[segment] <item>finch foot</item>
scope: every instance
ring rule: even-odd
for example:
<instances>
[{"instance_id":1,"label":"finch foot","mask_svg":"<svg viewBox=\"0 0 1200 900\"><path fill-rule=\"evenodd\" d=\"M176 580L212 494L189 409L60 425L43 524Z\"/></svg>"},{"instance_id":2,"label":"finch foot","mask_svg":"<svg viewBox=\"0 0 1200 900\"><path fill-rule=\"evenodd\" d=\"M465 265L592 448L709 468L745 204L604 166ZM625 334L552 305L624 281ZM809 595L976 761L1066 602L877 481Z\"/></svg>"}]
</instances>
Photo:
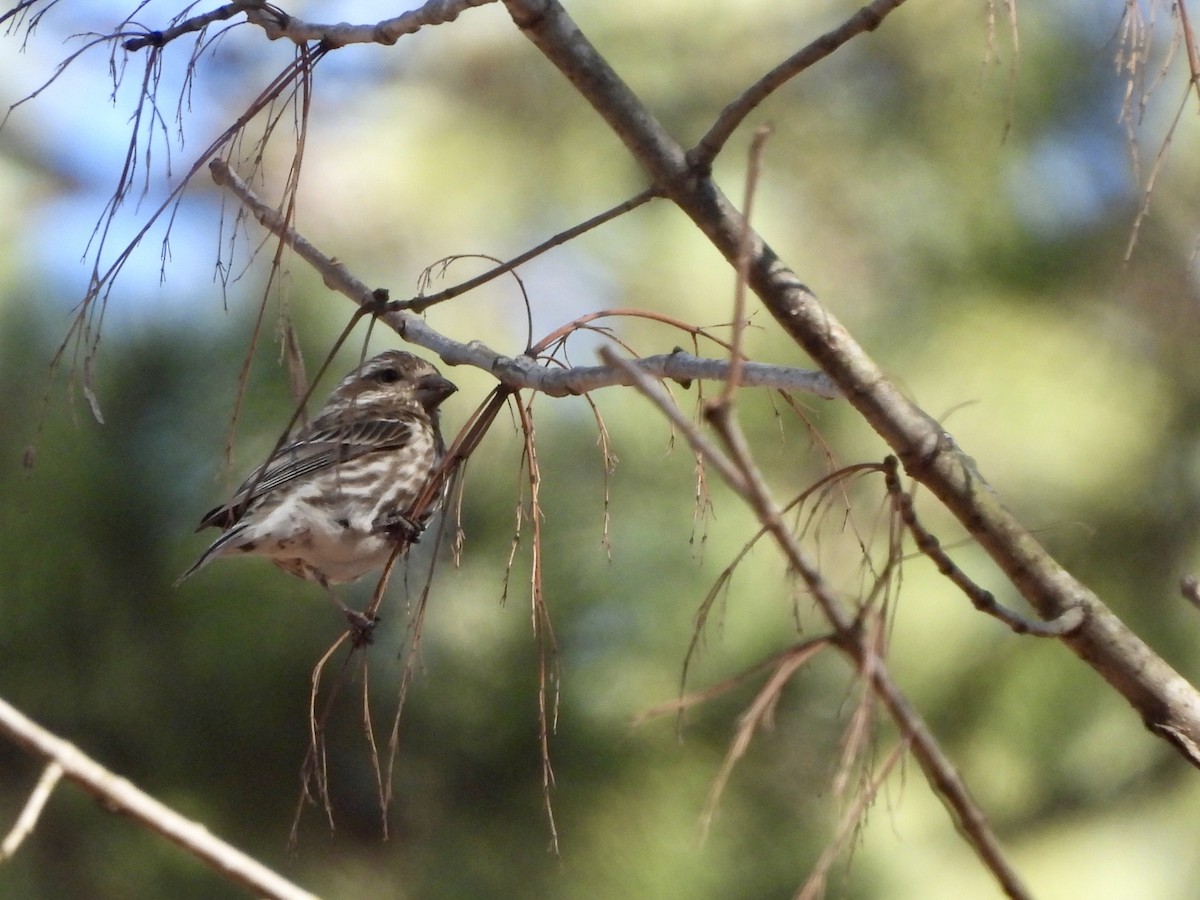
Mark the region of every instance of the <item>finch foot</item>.
<instances>
[{"instance_id":1,"label":"finch foot","mask_svg":"<svg viewBox=\"0 0 1200 900\"><path fill-rule=\"evenodd\" d=\"M334 592L325 578L321 575L318 579L330 599L341 613L350 626L352 643L355 648L360 648L372 644L374 628L379 621L378 617L360 612L351 608Z\"/></svg>"},{"instance_id":2,"label":"finch foot","mask_svg":"<svg viewBox=\"0 0 1200 900\"><path fill-rule=\"evenodd\" d=\"M350 627L352 634L351 640L354 647L359 648L373 644L374 630L379 621L378 617L370 616L347 607L344 611L344 615Z\"/></svg>"},{"instance_id":3,"label":"finch foot","mask_svg":"<svg viewBox=\"0 0 1200 900\"><path fill-rule=\"evenodd\" d=\"M424 522L419 523L400 513L390 513L380 518L374 527L375 532L384 532L394 539L403 541L408 544L414 544L418 542L420 536L424 529Z\"/></svg>"}]
</instances>

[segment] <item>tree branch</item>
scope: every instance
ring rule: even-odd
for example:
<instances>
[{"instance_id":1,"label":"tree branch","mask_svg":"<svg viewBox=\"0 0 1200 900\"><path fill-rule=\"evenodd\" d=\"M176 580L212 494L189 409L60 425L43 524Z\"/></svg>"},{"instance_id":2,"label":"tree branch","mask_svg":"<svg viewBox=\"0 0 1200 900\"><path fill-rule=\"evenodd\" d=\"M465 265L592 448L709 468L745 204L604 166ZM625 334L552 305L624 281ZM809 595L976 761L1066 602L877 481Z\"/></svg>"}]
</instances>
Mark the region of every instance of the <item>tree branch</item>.
<instances>
[{"instance_id":1,"label":"tree branch","mask_svg":"<svg viewBox=\"0 0 1200 900\"><path fill-rule=\"evenodd\" d=\"M858 11L837 28L821 36L775 67L723 109L714 123L689 154L697 169L709 166L739 125L755 109L773 92L789 80L826 57L857 35L875 30L887 15L902 4L905 0L874 0Z\"/></svg>"},{"instance_id":2,"label":"tree branch","mask_svg":"<svg viewBox=\"0 0 1200 900\"><path fill-rule=\"evenodd\" d=\"M428 0L422 6L393 18L374 23L356 25L348 23L326 24L308 23L268 6L247 10L247 21L261 27L269 40L288 39L298 44L318 42L328 50L355 43L376 43L390 46L404 35L413 33L425 26L443 24L454 21L465 10L490 3L496 0Z\"/></svg>"},{"instance_id":3,"label":"tree branch","mask_svg":"<svg viewBox=\"0 0 1200 900\"><path fill-rule=\"evenodd\" d=\"M463 344L442 335L406 308L414 301L388 303L378 317L407 341L435 352L449 365L470 365L489 372L509 388L533 390L558 397L583 394L602 387L633 384L621 371L607 366L548 368L529 356L508 357L477 341ZM323 253L295 229L288 226L279 212L266 204L219 158L208 165L215 181L230 190L264 227L281 239L321 275L326 286L349 298L361 308L379 308L380 293L355 277L344 264ZM810 393L830 400L841 394L823 372L759 363L746 363L742 365L741 384ZM635 364L650 375L686 383L696 380L723 380L728 377L729 364L726 360L697 357L677 349L671 353L641 359Z\"/></svg>"},{"instance_id":4,"label":"tree branch","mask_svg":"<svg viewBox=\"0 0 1200 900\"><path fill-rule=\"evenodd\" d=\"M249 12L253 9L260 14L264 13L265 0L232 0L234 1L200 15L188 18L164 30L152 31L140 36L129 38L122 43L123 50L134 52L149 47L162 47L184 35L202 31L214 22L227 20L243 12Z\"/></svg>"},{"instance_id":5,"label":"tree branch","mask_svg":"<svg viewBox=\"0 0 1200 900\"><path fill-rule=\"evenodd\" d=\"M599 352L608 365L624 369L635 380L637 389L655 404L658 409L752 509L760 523L783 552L792 571L798 574L834 630L833 643L852 660L860 675L868 681L907 740L928 781L956 821L969 843L1010 897L1023 898L1031 896L1008 861L986 818L926 723L895 682L858 618L841 602L783 521L783 512L772 499L759 472L751 462L742 433L733 421L729 405L717 404L710 408L709 419L727 447L724 452L703 434L689 416L676 405L663 388L606 347Z\"/></svg>"},{"instance_id":6,"label":"tree branch","mask_svg":"<svg viewBox=\"0 0 1200 900\"><path fill-rule=\"evenodd\" d=\"M973 582L946 553L937 537L929 531L916 515L912 496L902 489L898 472L898 461L890 454L884 461L885 484L899 518L911 533L918 550L932 561L940 574L946 577L963 592L977 609L1001 621L1016 633L1040 637L1059 638L1078 627L1085 618L1080 607L1072 607L1052 621L1032 621L1001 605L991 593Z\"/></svg>"},{"instance_id":7,"label":"tree branch","mask_svg":"<svg viewBox=\"0 0 1200 900\"><path fill-rule=\"evenodd\" d=\"M466 293L512 270L555 247L565 243L613 219L642 205L658 196L657 190L650 188L607 210L557 234L534 247L476 277L433 294L414 298L406 302L405 307L413 312L419 313L435 305ZM435 263L427 271L439 265Z\"/></svg>"},{"instance_id":8,"label":"tree branch","mask_svg":"<svg viewBox=\"0 0 1200 900\"><path fill-rule=\"evenodd\" d=\"M127 39L122 45L126 51L136 51L149 47L161 47L186 34L201 31L213 22L226 20L244 11L247 22L261 28L269 40L287 39L297 44L319 43L327 50L364 42L392 46L404 35L414 33L422 27L452 22L465 10L490 3L496 0L429 0L419 8L407 11L399 16L374 23L357 25L344 22L335 24L309 23L290 15L266 0L235 0L216 9L178 22L170 28Z\"/></svg>"},{"instance_id":9,"label":"tree branch","mask_svg":"<svg viewBox=\"0 0 1200 900\"><path fill-rule=\"evenodd\" d=\"M0 845L0 863L13 857L25 839L34 830L42 812L54 789L64 773L63 768L58 762L52 760L48 763L11 830Z\"/></svg>"},{"instance_id":10,"label":"tree branch","mask_svg":"<svg viewBox=\"0 0 1200 900\"><path fill-rule=\"evenodd\" d=\"M227 879L261 896L286 900L317 900L314 896L213 835L204 826L187 819L89 758L76 747L37 725L0 698L0 732L34 755L60 768L63 776L79 785L96 798L106 810L123 814L182 847Z\"/></svg>"},{"instance_id":11,"label":"tree branch","mask_svg":"<svg viewBox=\"0 0 1200 900\"><path fill-rule=\"evenodd\" d=\"M757 234L750 230L748 284L786 332L826 371L872 428L890 445L911 477L926 485L961 522L1044 619L1055 619L1074 607L1081 607L1086 620L1063 641L1127 699L1150 730L1167 739L1190 762L1200 768L1200 693L1115 616L1096 595L1055 561L1003 504L969 458L935 420L909 400L884 374L848 331ZM742 216L704 171L695 170L684 151L589 43L556 0L504 0L512 18L530 40L592 104L669 199L678 205L734 266L745 227Z\"/></svg>"}]
</instances>

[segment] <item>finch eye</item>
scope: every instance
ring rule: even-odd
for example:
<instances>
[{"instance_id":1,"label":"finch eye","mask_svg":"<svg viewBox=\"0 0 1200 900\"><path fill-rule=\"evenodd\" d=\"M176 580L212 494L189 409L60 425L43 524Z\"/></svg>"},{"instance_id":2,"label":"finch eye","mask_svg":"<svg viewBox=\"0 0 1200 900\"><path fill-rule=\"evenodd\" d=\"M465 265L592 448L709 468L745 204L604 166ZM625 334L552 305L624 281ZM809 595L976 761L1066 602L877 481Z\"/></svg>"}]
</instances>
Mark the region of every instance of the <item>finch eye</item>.
<instances>
[{"instance_id":1,"label":"finch eye","mask_svg":"<svg viewBox=\"0 0 1200 900\"><path fill-rule=\"evenodd\" d=\"M388 384L395 383L401 380L401 375L395 368L388 368L380 371L375 374L375 378L380 382Z\"/></svg>"}]
</instances>

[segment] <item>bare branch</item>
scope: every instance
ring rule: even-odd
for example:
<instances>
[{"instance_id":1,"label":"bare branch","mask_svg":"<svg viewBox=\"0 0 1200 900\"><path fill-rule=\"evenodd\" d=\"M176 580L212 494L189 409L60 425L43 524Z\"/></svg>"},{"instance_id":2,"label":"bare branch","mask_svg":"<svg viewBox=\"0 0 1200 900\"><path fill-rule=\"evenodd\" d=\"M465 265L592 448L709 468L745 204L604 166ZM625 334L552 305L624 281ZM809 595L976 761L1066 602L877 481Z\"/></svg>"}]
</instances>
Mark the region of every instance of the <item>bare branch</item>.
<instances>
[{"instance_id":1,"label":"bare branch","mask_svg":"<svg viewBox=\"0 0 1200 900\"><path fill-rule=\"evenodd\" d=\"M64 773L63 765L52 759L44 770L13 827L0 845L0 863L14 856L23 841L34 829L41 814L55 787Z\"/></svg>"},{"instance_id":2,"label":"bare branch","mask_svg":"<svg viewBox=\"0 0 1200 900\"><path fill-rule=\"evenodd\" d=\"M121 43L124 49L131 52L140 50L146 47L161 47L184 35L201 31L214 22L227 20L241 13L256 9L261 16L272 14L264 0L234 0L232 2L200 15L188 18L165 30L148 32L143 36L130 38Z\"/></svg>"},{"instance_id":3,"label":"bare branch","mask_svg":"<svg viewBox=\"0 0 1200 900\"><path fill-rule=\"evenodd\" d=\"M540 255L640 206L660 195L656 189L649 188L629 199L556 235L519 255L478 276L434 294L414 298L404 304L404 308L419 313L437 304L461 295L510 271Z\"/></svg>"},{"instance_id":4,"label":"bare branch","mask_svg":"<svg viewBox=\"0 0 1200 900\"><path fill-rule=\"evenodd\" d=\"M214 22L226 20L244 12L247 22L261 28L269 40L287 39L297 44L319 43L326 51L353 44L371 43L392 46L404 35L414 33L422 27L452 22L465 10L490 3L496 0L429 0L419 8L380 22L356 25L344 22L335 24L309 23L285 13L281 8L264 0L234 0L224 6L179 22L170 28L127 39L122 45L127 51L137 51L149 47L161 47L184 35L202 30Z\"/></svg>"},{"instance_id":5,"label":"bare branch","mask_svg":"<svg viewBox=\"0 0 1200 900\"><path fill-rule=\"evenodd\" d=\"M511 389L527 389L558 397L582 394L603 387L632 383L619 371L607 366L551 369L526 356L507 357L476 340L465 344L441 335L401 304L389 304L379 318L406 340L436 353L449 365L471 365L490 373ZM380 293L352 275L344 264L324 254L295 229L288 227L278 212L260 200L223 160L213 160L209 167L215 181L232 192L265 228L278 236L321 275L326 286L343 294L362 308L378 308ZM840 396L825 375L816 371L748 362L742 366L741 383L747 386L769 387L790 391L800 391L831 399ZM726 380L730 368L727 360L707 359L678 351L639 360L636 365L651 375L687 383L694 380Z\"/></svg>"},{"instance_id":6,"label":"bare branch","mask_svg":"<svg viewBox=\"0 0 1200 900\"><path fill-rule=\"evenodd\" d=\"M1016 633L1040 637L1062 637L1080 626L1084 619L1084 611L1078 607L1072 607L1051 621L1043 622L1030 620L1001 605L990 592L975 584L953 561L941 546L940 541L917 519L911 495L903 491L900 484L897 458L889 455L884 461L885 483L899 517L912 534L918 549L933 561L939 572L945 576L963 592L977 609L1001 621Z\"/></svg>"},{"instance_id":7,"label":"bare branch","mask_svg":"<svg viewBox=\"0 0 1200 900\"><path fill-rule=\"evenodd\" d=\"M744 437L734 421L728 406L717 404L710 408L710 420L726 444L727 453L716 449L712 441L669 400L662 388L605 347L599 353L610 366L627 366L626 371L637 381L636 385L680 431L746 502L786 556L791 568L800 576L834 630L833 643L852 659L857 670L870 684L901 731L911 742L912 751L930 784L957 823L965 838L1010 897L1023 898L1031 896L1007 859L986 818L927 725L893 679L870 639L871 628L864 628L836 596L783 521L781 509L773 502L760 474L747 455Z\"/></svg>"},{"instance_id":8,"label":"bare branch","mask_svg":"<svg viewBox=\"0 0 1200 900\"><path fill-rule=\"evenodd\" d=\"M773 92L789 80L828 56L857 35L875 30L887 15L902 4L905 0L874 0L863 7L837 28L821 36L775 67L723 109L716 121L689 154L692 161L698 168L707 168L745 118Z\"/></svg>"},{"instance_id":9,"label":"bare branch","mask_svg":"<svg viewBox=\"0 0 1200 900\"><path fill-rule=\"evenodd\" d=\"M1200 767L1200 693L1104 605L1092 591L1065 570L1003 504L974 464L933 418L918 407L889 379L851 334L757 234L749 230L752 253L747 282L784 330L832 379L871 427L892 447L908 474L927 486L966 527L1043 619L1052 620L1074 607L1081 607L1086 619L1063 643L1096 670L1139 712L1148 728L1169 741L1192 764ZM694 166L682 148L593 47L556 0L504 0L514 20L536 47L561 71L600 114L652 178L734 266L742 245L743 217L708 175Z\"/></svg>"},{"instance_id":10,"label":"bare branch","mask_svg":"<svg viewBox=\"0 0 1200 900\"><path fill-rule=\"evenodd\" d=\"M743 205L745 213L735 268L735 284L733 318L733 331L730 354L730 376L725 385L720 402L726 404L732 403L739 383L744 359L743 352L743 342L746 325L745 307L746 277L751 255L749 226L752 218L753 201L761 174L763 152L772 129L767 124L756 129L750 151Z\"/></svg>"},{"instance_id":11,"label":"bare branch","mask_svg":"<svg viewBox=\"0 0 1200 900\"><path fill-rule=\"evenodd\" d=\"M413 33L425 26L443 24L454 21L465 10L495 2L495 0L428 0L418 9L408 11L397 17L370 24L355 25L347 23L329 24L308 23L288 15L266 4L253 4L259 8L247 10L248 21L262 28L269 40L286 39L299 44L317 41L329 50L355 43L374 43L391 46L402 36Z\"/></svg>"},{"instance_id":12,"label":"bare branch","mask_svg":"<svg viewBox=\"0 0 1200 900\"><path fill-rule=\"evenodd\" d=\"M313 895L303 890L237 849L214 836L204 826L185 818L88 757L75 746L40 727L0 698L0 731L33 755L56 764L66 778L78 784L95 797L107 811L125 814L142 825L182 847L225 878L261 896L286 900L315 900Z\"/></svg>"}]
</instances>

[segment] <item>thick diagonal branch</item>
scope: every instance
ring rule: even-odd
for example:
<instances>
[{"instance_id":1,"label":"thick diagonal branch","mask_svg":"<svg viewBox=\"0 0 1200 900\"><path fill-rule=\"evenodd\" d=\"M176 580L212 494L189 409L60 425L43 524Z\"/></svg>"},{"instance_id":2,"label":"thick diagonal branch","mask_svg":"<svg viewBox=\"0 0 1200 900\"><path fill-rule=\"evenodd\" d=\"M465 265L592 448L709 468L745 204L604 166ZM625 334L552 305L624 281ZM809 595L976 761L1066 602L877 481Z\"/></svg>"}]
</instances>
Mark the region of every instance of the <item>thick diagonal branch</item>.
<instances>
[{"instance_id":1,"label":"thick diagonal branch","mask_svg":"<svg viewBox=\"0 0 1200 900\"><path fill-rule=\"evenodd\" d=\"M832 379L869 424L893 448L908 473L938 497L1005 572L1015 586L1044 619L1054 619L1076 606L1085 612L1085 622L1064 641L1131 703L1151 730L1169 740L1191 763L1200 767L1200 694L1117 618L1095 594L1058 564L1002 503L969 458L931 417L906 398L843 326L758 235L750 232L748 283L780 325ZM504 0L514 20L536 47L563 73L611 127L665 195L686 213L733 266L746 230L742 215L707 175L691 167L686 153L589 43L559 3L549 0Z\"/></svg>"}]
</instances>

